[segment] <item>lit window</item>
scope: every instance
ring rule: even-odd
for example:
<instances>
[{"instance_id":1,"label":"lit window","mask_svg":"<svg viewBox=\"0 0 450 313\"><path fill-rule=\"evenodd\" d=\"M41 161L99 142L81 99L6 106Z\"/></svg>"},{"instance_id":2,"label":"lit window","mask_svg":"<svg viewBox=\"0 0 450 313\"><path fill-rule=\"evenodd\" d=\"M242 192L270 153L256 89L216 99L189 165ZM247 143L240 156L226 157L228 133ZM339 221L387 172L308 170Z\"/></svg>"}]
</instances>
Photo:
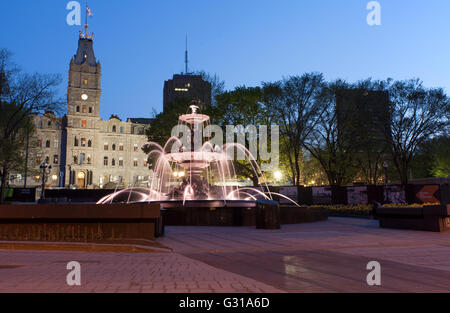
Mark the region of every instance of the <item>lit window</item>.
<instances>
[{"instance_id":1,"label":"lit window","mask_svg":"<svg viewBox=\"0 0 450 313\"><path fill-rule=\"evenodd\" d=\"M87 113L87 108L88 107L84 106L82 108L82 113Z\"/></svg>"},{"instance_id":2,"label":"lit window","mask_svg":"<svg viewBox=\"0 0 450 313\"><path fill-rule=\"evenodd\" d=\"M86 140L87 139L83 138L81 140L81 147L85 147L86 145Z\"/></svg>"},{"instance_id":3,"label":"lit window","mask_svg":"<svg viewBox=\"0 0 450 313\"><path fill-rule=\"evenodd\" d=\"M175 88L175 91L180 92L187 92L190 91L186 88Z\"/></svg>"},{"instance_id":4,"label":"lit window","mask_svg":"<svg viewBox=\"0 0 450 313\"><path fill-rule=\"evenodd\" d=\"M37 146L38 148L42 147L42 140L38 139L40 140L37 140Z\"/></svg>"},{"instance_id":5,"label":"lit window","mask_svg":"<svg viewBox=\"0 0 450 313\"><path fill-rule=\"evenodd\" d=\"M87 126L87 121L86 120L82 120L81 122L81 126L82 128L86 128Z\"/></svg>"},{"instance_id":6,"label":"lit window","mask_svg":"<svg viewBox=\"0 0 450 313\"><path fill-rule=\"evenodd\" d=\"M87 85L88 84L88 80L86 79L83 80L84 85Z\"/></svg>"},{"instance_id":7,"label":"lit window","mask_svg":"<svg viewBox=\"0 0 450 313\"><path fill-rule=\"evenodd\" d=\"M59 162L59 156L58 155L54 155L53 163L56 164L60 163Z\"/></svg>"},{"instance_id":8,"label":"lit window","mask_svg":"<svg viewBox=\"0 0 450 313\"><path fill-rule=\"evenodd\" d=\"M119 151L124 151L124 147L123 144L120 144L119 147Z\"/></svg>"}]
</instances>

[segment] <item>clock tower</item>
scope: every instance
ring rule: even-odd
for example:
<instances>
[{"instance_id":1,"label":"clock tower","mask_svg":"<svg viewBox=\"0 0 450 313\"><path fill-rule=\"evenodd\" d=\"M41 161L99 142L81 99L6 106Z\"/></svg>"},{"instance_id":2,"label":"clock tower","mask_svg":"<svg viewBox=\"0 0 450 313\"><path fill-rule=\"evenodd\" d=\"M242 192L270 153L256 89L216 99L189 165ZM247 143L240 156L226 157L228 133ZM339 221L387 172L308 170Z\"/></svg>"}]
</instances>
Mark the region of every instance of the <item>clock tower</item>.
<instances>
[{"instance_id":1,"label":"clock tower","mask_svg":"<svg viewBox=\"0 0 450 313\"><path fill-rule=\"evenodd\" d=\"M78 49L76 54L72 59L70 63L67 98L69 123L70 126L70 117L74 117L99 118L99 110L101 91L101 64L96 60L93 48L93 41L92 37L86 37L81 35L78 42Z\"/></svg>"},{"instance_id":2,"label":"clock tower","mask_svg":"<svg viewBox=\"0 0 450 313\"><path fill-rule=\"evenodd\" d=\"M80 33L77 52L70 62L67 97L67 123L65 133L67 153L64 157L67 165L68 175L66 175L66 185L76 186L79 188L85 188L93 184L93 171L97 160L95 150L99 145L96 134L100 126L101 68L100 62L96 60L93 47L93 36L86 33Z\"/></svg>"}]
</instances>

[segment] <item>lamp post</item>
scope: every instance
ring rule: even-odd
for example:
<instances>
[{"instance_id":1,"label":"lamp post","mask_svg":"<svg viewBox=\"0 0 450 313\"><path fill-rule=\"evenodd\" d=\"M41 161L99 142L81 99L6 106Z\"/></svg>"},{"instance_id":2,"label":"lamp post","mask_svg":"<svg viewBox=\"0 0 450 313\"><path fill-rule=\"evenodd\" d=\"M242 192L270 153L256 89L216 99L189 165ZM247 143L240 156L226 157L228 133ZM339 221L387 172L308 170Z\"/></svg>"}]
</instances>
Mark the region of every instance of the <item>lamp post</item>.
<instances>
[{"instance_id":1,"label":"lamp post","mask_svg":"<svg viewBox=\"0 0 450 313\"><path fill-rule=\"evenodd\" d=\"M52 166L47 163L47 160L46 160L40 165L40 169L42 170L42 184L41 199L45 199L45 188L46 176L47 170L51 171Z\"/></svg>"},{"instance_id":2,"label":"lamp post","mask_svg":"<svg viewBox=\"0 0 450 313\"><path fill-rule=\"evenodd\" d=\"M384 191L384 202L387 203L388 203L389 200L387 187L388 183L388 163L385 161L383 164L383 166L385 174Z\"/></svg>"}]
</instances>

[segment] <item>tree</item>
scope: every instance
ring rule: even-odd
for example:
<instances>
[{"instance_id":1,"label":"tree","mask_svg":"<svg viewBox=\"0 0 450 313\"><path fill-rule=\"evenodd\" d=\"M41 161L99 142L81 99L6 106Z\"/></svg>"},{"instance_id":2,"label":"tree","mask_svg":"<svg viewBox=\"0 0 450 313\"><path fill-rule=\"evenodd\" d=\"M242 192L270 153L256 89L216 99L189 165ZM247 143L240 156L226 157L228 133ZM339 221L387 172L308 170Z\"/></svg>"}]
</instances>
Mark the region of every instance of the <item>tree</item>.
<instances>
[{"instance_id":1,"label":"tree","mask_svg":"<svg viewBox=\"0 0 450 313\"><path fill-rule=\"evenodd\" d=\"M2 181L0 193L0 201L3 201L6 182L7 177L11 170L16 168L19 161L23 165L23 149L24 145L20 144L25 132L29 131L32 115L52 111L58 112L61 108L63 102L56 97L56 88L59 84L61 80L58 75L38 74L24 74L11 63L10 58L10 53L5 49L0 49L0 159L2 177Z\"/></svg>"},{"instance_id":2,"label":"tree","mask_svg":"<svg viewBox=\"0 0 450 313\"><path fill-rule=\"evenodd\" d=\"M333 186L341 186L351 181L355 175L356 171L354 165L354 154L358 146L358 142L353 139L356 137L357 129L353 115L353 108L344 106L345 107L337 108L337 98L341 92L349 89L349 85L345 82L341 80L326 84L316 102L321 105L318 110L323 112L320 119L304 141L303 145L308 152L319 162L327 176L329 184Z\"/></svg>"},{"instance_id":3,"label":"tree","mask_svg":"<svg viewBox=\"0 0 450 313\"><path fill-rule=\"evenodd\" d=\"M325 85L323 75L318 73L308 73L301 76L293 76L278 82L270 83L263 83L264 100L268 110L272 116L273 120L278 122L280 127L280 134L283 139L284 145L279 148L287 159L294 185L300 185L301 181L301 161L304 141L309 136L320 120L326 108L318 101L323 91Z\"/></svg>"},{"instance_id":4,"label":"tree","mask_svg":"<svg viewBox=\"0 0 450 313\"><path fill-rule=\"evenodd\" d=\"M203 80L209 82L211 85L211 105L213 109L216 105L217 103L216 101L216 97L223 93L225 90L225 82L222 80L220 78L217 74L211 74L204 71L195 72L195 75L199 75L202 76ZM211 108L207 108L206 114L209 114L210 112L208 109L212 109Z\"/></svg>"},{"instance_id":5,"label":"tree","mask_svg":"<svg viewBox=\"0 0 450 313\"><path fill-rule=\"evenodd\" d=\"M173 127L178 125L178 120L180 115L188 113L189 109L189 105L192 103L192 99L184 98L180 98L170 102L166 109L162 112L158 114L154 112L154 117L151 122L149 126L146 130L146 134L149 141L158 143L163 147L167 141L171 136L171 132Z\"/></svg>"},{"instance_id":6,"label":"tree","mask_svg":"<svg viewBox=\"0 0 450 313\"><path fill-rule=\"evenodd\" d=\"M400 178L402 184L408 184L408 175L412 159L416 153L419 146L433 136L448 135L449 131L449 100L442 88L425 88L419 79L412 79L414 80L398 81L394 82L388 89L390 97L391 107L391 126L385 133L385 137L388 144L392 159Z\"/></svg>"},{"instance_id":7,"label":"tree","mask_svg":"<svg viewBox=\"0 0 450 313\"><path fill-rule=\"evenodd\" d=\"M266 108L262 101L262 91L260 87L250 87L240 86L231 91L225 92L216 97L216 105L213 109L213 121L225 131L227 125L237 126L234 131L245 137L245 145L248 150L251 141L255 140L259 143L258 137L252 139L252 134L246 132L248 126L266 125L270 124ZM238 175L242 178L250 178L255 186L259 185L259 172L257 174L248 160L238 160L234 162L237 176ZM253 156L260 167L262 162L258 154ZM260 146L256 145L257 149Z\"/></svg>"}]
</instances>

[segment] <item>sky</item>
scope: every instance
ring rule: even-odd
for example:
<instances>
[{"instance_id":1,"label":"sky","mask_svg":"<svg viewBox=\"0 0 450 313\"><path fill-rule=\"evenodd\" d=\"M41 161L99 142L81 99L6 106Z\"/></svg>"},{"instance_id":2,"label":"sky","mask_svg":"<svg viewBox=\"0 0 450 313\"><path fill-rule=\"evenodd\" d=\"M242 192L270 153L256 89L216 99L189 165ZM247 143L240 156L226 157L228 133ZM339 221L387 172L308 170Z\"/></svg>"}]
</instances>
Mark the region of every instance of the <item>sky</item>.
<instances>
[{"instance_id":1,"label":"sky","mask_svg":"<svg viewBox=\"0 0 450 313\"><path fill-rule=\"evenodd\" d=\"M101 117L105 119L116 113L123 119L130 117L149 117L162 110L163 86L165 81L184 70L185 35L189 37L190 70L202 70L219 76L226 84L227 90L238 86L254 86L307 72L322 72L328 80L340 78L353 82L371 77L375 79L398 79L421 78L427 87L443 87L446 91L450 91L450 0L379 0L381 7L381 26L368 26L367 20L369 0L124 0L89 0L88 4L93 14L89 21L90 28L94 33L94 48L96 56L102 65ZM63 78L60 88L61 97L66 94L69 63L77 49L78 33L82 26L69 26L66 21L68 0L0 0L0 47L8 48L14 54L13 59L25 72L60 73ZM82 20L84 24L85 0L81 0Z\"/></svg>"}]
</instances>

